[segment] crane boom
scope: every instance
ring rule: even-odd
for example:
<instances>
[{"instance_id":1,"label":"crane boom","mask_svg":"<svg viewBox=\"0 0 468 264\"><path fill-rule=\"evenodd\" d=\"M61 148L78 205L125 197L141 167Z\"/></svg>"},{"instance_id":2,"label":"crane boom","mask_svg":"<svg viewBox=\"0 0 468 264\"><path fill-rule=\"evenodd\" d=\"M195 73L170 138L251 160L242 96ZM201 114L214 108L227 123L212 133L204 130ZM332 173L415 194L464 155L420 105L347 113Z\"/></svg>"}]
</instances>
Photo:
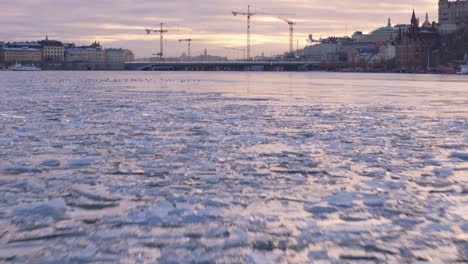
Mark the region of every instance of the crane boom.
<instances>
[{"instance_id":1,"label":"crane boom","mask_svg":"<svg viewBox=\"0 0 468 264\"><path fill-rule=\"evenodd\" d=\"M247 12L242 12L234 11L231 13L235 16L240 15L246 16L247 18L247 60L250 60L251 58L251 17L255 15L269 15L273 16L284 15L288 15L286 14L276 14L261 12L251 12L250 9L250 5L248 5L248 7Z\"/></svg>"},{"instance_id":2,"label":"crane boom","mask_svg":"<svg viewBox=\"0 0 468 264\"><path fill-rule=\"evenodd\" d=\"M168 30L164 30L163 27L164 23L161 22L160 25L160 29L146 29L144 30L148 33L146 34L151 34L151 32L158 33L160 34L160 50L159 57L160 55L160 60L163 61L163 53L164 48L163 45L163 35L168 32Z\"/></svg>"}]
</instances>

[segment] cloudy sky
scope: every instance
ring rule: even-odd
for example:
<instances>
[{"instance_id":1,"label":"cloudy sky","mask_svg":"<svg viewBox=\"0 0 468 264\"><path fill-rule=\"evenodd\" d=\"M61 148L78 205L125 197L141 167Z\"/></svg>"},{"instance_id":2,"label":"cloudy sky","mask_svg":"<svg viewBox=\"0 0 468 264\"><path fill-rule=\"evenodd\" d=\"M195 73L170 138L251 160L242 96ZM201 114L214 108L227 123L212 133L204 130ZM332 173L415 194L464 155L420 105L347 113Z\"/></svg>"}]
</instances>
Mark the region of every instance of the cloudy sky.
<instances>
[{"instance_id":1,"label":"cloudy sky","mask_svg":"<svg viewBox=\"0 0 468 264\"><path fill-rule=\"evenodd\" d=\"M393 24L408 23L413 7L422 21L427 11L431 20L437 20L437 0L397 0L387 1L365 0L233 0L76 0L0 0L0 41L36 40L41 39L47 34L51 38L78 44L87 44L95 40L100 41L106 47L123 47L132 49L137 57L146 57L159 51L159 39L157 35L146 35L144 28L154 28L161 22L165 22L169 33L165 36L166 56L178 56L187 49L186 44L177 42L181 38L193 38L192 55L200 54L206 47L209 54L229 56L233 58L242 56L242 52L225 49L225 47L244 47L246 40L246 18L232 15L231 11L245 11L249 3L252 7L253 11L272 14L283 14L297 23L295 30L295 40L299 40L299 46L303 47L309 33L316 37L351 35L356 30L367 32L385 25L389 16ZM263 52L267 55L278 54L288 50L288 25L273 15L257 15L252 18L252 55L258 55Z\"/></svg>"}]
</instances>

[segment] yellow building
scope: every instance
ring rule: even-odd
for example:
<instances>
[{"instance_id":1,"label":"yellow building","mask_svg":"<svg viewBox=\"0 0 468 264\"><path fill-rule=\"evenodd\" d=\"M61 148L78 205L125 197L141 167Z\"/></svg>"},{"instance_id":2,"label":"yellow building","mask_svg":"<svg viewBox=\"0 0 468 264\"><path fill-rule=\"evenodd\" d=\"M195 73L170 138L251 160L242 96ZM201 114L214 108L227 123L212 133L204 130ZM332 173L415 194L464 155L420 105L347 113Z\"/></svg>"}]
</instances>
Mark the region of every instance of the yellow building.
<instances>
[{"instance_id":1,"label":"yellow building","mask_svg":"<svg viewBox=\"0 0 468 264\"><path fill-rule=\"evenodd\" d=\"M0 62L5 63L34 63L41 62L42 56L42 55L41 51L37 49L27 48L9 48L3 47L5 48L0 48Z\"/></svg>"}]
</instances>

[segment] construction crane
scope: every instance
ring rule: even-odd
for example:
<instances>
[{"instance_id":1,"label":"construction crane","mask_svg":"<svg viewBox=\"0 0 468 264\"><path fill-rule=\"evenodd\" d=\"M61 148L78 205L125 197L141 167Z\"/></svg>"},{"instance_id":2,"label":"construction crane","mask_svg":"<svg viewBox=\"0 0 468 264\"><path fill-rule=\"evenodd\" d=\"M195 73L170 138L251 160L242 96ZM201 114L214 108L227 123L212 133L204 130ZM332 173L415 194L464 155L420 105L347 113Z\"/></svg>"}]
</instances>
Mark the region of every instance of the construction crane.
<instances>
[{"instance_id":1,"label":"construction crane","mask_svg":"<svg viewBox=\"0 0 468 264\"><path fill-rule=\"evenodd\" d=\"M163 42L163 35L168 32L168 30L164 30L163 27L164 23L160 23L160 29L146 29L144 30L148 33L146 34L151 34L151 32L158 33L160 34L160 53L156 54L160 56L160 60L163 61L163 55L164 57L163 49L164 51Z\"/></svg>"},{"instance_id":2,"label":"construction crane","mask_svg":"<svg viewBox=\"0 0 468 264\"><path fill-rule=\"evenodd\" d=\"M293 43L294 27L296 24L296 23L288 19L280 17L277 17L287 23L289 26L289 51L292 55L293 51Z\"/></svg>"},{"instance_id":3,"label":"construction crane","mask_svg":"<svg viewBox=\"0 0 468 264\"><path fill-rule=\"evenodd\" d=\"M188 61L191 61L191 43L192 39L179 39L179 43L183 42L187 42L188 44Z\"/></svg>"},{"instance_id":4,"label":"construction crane","mask_svg":"<svg viewBox=\"0 0 468 264\"><path fill-rule=\"evenodd\" d=\"M225 47L225 49L235 50L238 51L242 51L243 53L243 58L245 61L246 57L246 49L244 48L235 48Z\"/></svg>"},{"instance_id":5,"label":"construction crane","mask_svg":"<svg viewBox=\"0 0 468 264\"><path fill-rule=\"evenodd\" d=\"M233 11L232 13L234 16L241 15L247 16L247 60L250 60L250 45L251 47L250 32L251 28L250 21L252 16L256 15L256 13L254 13L250 12L250 5L248 5L248 7L247 12L239 12Z\"/></svg>"},{"instance_id":6,"label":"construction crane","mask_svg":"<svg viewBox=\"0 0 468 264\"><path fill-rule=\"evenodd\" d=\"M240 15L246 16L247 18L247 60L250 60L251 58L251 17L255 15L269 15L273 16L284 15L289 15L287 14L275 14L260 12L256 12L254 13L250 11L250 5L248 5L248 7L247 12L234 11L231 13L235 16Z\"/></svg>"}]
</instances>

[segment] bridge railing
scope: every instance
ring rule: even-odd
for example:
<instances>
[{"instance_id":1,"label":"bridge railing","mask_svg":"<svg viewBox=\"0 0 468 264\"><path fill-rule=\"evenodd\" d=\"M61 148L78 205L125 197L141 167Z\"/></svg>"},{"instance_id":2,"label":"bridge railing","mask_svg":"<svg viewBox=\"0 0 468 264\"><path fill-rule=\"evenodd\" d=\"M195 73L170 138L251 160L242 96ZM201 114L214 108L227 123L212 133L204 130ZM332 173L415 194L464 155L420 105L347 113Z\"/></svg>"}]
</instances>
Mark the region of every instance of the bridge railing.
<instances>
[{"instance_id":1,"label":"bridge railing","mask_svg":"<svg viewBox=\"0 0 468 264\"><path fill-rule=\"evenodd\" d=\"M195 64L199 65L222 64L245 64L243 65L250 64L254 65L257 64L284 64L282 65L291 64L320 64L320 62L316 61L270 61L266 60L262 61L250 61L241 60L237 61L144 61L130 62L126 62L126 64L143 64L166 65L170 65Z\"/></svg>"}]
</instances>

